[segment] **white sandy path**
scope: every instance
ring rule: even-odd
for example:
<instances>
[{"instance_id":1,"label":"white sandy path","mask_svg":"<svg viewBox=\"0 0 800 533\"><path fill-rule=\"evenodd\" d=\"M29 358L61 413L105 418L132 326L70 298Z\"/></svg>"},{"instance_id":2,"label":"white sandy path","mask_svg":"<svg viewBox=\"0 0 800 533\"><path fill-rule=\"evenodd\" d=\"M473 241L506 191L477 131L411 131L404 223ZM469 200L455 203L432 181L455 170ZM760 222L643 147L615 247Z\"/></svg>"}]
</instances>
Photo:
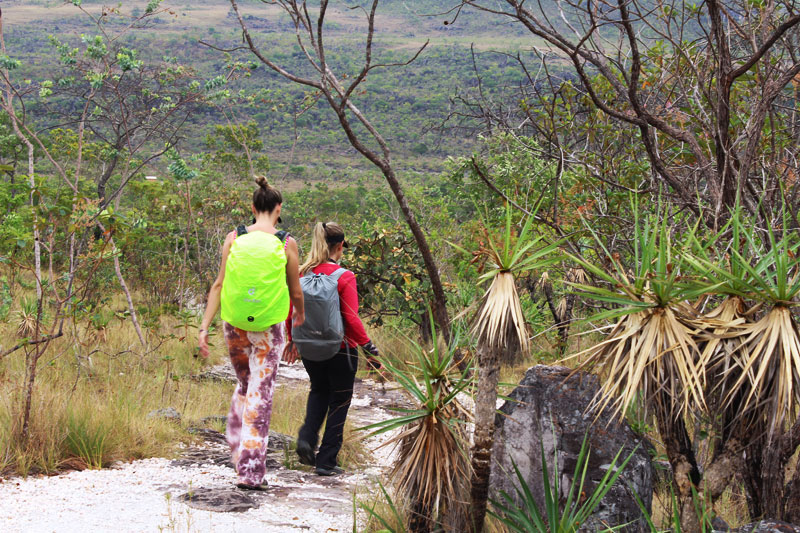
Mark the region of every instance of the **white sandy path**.
<instances>
[{"instance_id":1,"label":"white sandy path","mask_svg":"<svg viewBox=\"0 0 800 533\"><path fill-rule=\"evenodd\" d=\"M363 472L331 479L281 469L267 473L270 492L256 495L261 505L242 513L217 513L190 508L175 499L193 488L216 489L231 489L237 478L231 469L215 465L188 467L172 466L170 459L156 458L120 464L106 470L73 472L55 476L34 476L27 478L0 479L0 533L23 532L108 532L117 533L140 532L291 532L306 531L317 533L353 531L353 490L364 496L375 490L374 480L392 460L389 448L382 448L374 454L375 463ZM292 378L300 373L295 369L281 368L280 376ZM367 407L370 402L364 398L354 398L353 407ZM375 448L381 442L373 440L368 447ZM376 416L387 416L376 409Z\"/></svg>"},{"instance_id":2,"label":"white sandy path","mask_svg":"<svg viewBox=\"0 0 800 533\"><path fill-rule=\"evenodd\" d=\"M192 509L174 500L168 500L166 493L176 497L193 487L228 488L236 481L231 469L212 465L197 468L171 467L168 459L148 459L125 464L118 468L99 471L72 472L64 475L4 481L0 487L0 530L7 532L102 532L197 531L243 532L352 531L352 517L327 510L317 502L311 506L305 497L310 486L297 491L297 497L293 497L290 485L288 497L280 498L280 505L270 505L269 500L244 513L216 513ZM320 486L316 497L324 497L326 488ZM277 485L278 479L271 475L267 481ZM343 502L334 499L331 504L340 508Z\"/></svg>"}]
</instances>

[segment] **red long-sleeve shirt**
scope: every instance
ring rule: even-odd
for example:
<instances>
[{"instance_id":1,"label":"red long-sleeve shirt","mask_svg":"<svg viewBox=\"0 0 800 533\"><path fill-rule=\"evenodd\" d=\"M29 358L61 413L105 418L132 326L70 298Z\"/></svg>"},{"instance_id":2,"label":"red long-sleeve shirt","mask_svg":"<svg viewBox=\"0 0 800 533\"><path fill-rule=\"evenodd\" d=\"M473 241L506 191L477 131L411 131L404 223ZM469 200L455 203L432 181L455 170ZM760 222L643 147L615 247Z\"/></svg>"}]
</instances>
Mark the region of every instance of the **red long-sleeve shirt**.
<instances>
[{"instance_id":1,"label":"red long-sleeve shirt","mask_svg":"<svg viewBox=\"0 0 800 533\"><path fill-rule=\"evenodd\" d=\"M340 307L344 325L344 332L345 336L342 348L346 345L352 348L365 344L370 341L363 324L358 314L359 304L355 274L348 270L339 278L337 288L340 300ZM312 270L313 273L330 275L340 267L336 264L327 262L319 265ZM291 340L291 311L286 323L290 342Z\"/></svg>"}]
</instances>

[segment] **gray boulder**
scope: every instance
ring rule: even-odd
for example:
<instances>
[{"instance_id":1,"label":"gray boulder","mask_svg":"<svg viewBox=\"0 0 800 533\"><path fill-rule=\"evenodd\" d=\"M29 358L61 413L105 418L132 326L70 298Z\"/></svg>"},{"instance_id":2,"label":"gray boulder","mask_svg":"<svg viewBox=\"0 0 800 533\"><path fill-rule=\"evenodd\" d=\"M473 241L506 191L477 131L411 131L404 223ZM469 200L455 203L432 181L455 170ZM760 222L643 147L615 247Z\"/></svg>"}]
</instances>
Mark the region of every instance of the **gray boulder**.
<instances>
[{"instance_id":1,"label":"gray boulder","mask_svg":"<svg viewBox=\"0 0 800 533\"><path fill-rule=\"evenodd\" d=\"M199 488L179 496L178 500L191 507L202 510L216 512L244 512L250 509L258 507L258 502L240 490L221 488L214 489L206 488Z\"/></svg>"},{"instance_id":2,"label":"gray boulder","mask_svg":"<svg viewBox=\"0 0 800 533\"><path fill-rule=\"evenodd\" d=\"M538 365L529 369L517 388L510 395L512 401L506 401L497 417L491 481L491 497L500 501L501 490L514 497L517 483L512 462L516 464L531 490L543 514L544 502L541 450L543 444L548 471L552 480L554 451L557 455L562 503L566 500L584 436L588 430L590 450L587 474L582 498L589 496L605 473L619 450L623 450L620 462L634 450L633 456L615 485L602 501L589 521L583 525L581 531L598 531L610 526L629 524L623 531L644 531L646 526L631 490L636 491L646 508L650 510L654 473L651 465L650 444L631 430L626 423L619 423L604 412L595 420L596 413L586 411L599 388L597 376L580 372L567 379L572 370L565 367Z\"/></svg>"},{"instance_id":3,"label":"gray boulder","mask_svg":"<svg viewBox=\"0 0 800 533\"><path fill-rule=\"evenodd\" d=\"M800 533L800 526L793 525L783 522L772 520L764 520L760 522L751 524L732 530L728 529L714 530L714 533L720 533L724 531L731 533Z\"/></svg>"},{"instance_id":4,"label":"gray boulder","mask_svg":"<svg viewBox=\"0 0 800 533\"><path fill-rule=\"evenodd\" d=\"M177 410L172 407L165 408L154 410L148 413L147 418L160 418L172 421L178 423L181 421L181 414Z\"/></svg>"},{"instance_id":5,"label":"gray boulder","mask_svg":"<svg viewBox=\"0 0 800 533\"><path fill-rule=\"evenodd\" d=\"M237 384L238 380L237 377L230 364L223 364L211 368L197 375L191 376L195 379L201 381L208 381Z\"/></svg>"}]
</instances>

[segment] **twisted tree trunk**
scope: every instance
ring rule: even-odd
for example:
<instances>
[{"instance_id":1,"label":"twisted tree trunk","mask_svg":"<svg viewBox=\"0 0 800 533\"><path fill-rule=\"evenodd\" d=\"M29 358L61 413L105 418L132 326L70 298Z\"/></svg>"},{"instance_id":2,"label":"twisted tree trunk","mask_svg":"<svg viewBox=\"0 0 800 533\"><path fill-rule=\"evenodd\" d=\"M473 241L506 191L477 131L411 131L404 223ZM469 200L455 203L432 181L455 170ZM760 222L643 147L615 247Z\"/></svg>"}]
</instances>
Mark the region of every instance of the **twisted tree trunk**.
<instances>
[{"instance_id":1,"label":"twisted tree trunk","mask_svg":"<svg viewBox=\"0 0 800 533\"><path fill-rule=\"evenodd\" d=\"M664 443L673 474L673 481L680 508L680 521L682 531L691 532L701 531L700 521L695 510L693 495L693 488L695 491L701 479L691 440L682 417L662 414L656 417L660 435Z\"/></svg>"},{"instance_id":2,"label":"twisted tree trunk","mask_svg":"<svg viewBox=\"0 0 800 533\"><path fill-rule=\"evenodd\" d=\"M472 532L479 533L483 531L487 507L491 469L491 458L495 425L495 418L497 390L499 379L499 354L490 348L484 347L478 351L478 376L477 389L475 397L475 424L472 450L471 509Z\"/></svg>"}]
</instances>

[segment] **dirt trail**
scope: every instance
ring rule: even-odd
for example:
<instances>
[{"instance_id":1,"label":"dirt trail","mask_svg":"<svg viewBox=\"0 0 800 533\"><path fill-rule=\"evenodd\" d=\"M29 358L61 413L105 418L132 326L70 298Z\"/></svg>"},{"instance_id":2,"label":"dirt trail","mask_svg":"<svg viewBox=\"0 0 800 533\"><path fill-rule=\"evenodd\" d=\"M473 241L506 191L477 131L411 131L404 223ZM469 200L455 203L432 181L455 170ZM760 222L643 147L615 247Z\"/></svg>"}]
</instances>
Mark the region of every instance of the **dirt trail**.
<instances>
[{"instance_id":1,"label":"dirt trail","mask_svg":"<svg viewBox=\"0 0 800 533\"><path fill-rule=\"evenodd\" d=\"M265 492L246 492L234 488L235 476L222 435L212 430L200 430L205 441L203 445L185 449L178 459L155 458L116 465L106 470L73 472L60 475L0 480L0 530L7 532L78 532L111 531L115 533L155 531L203 532L211 531L238 532L344 532L353 530L353 494L365 498L374 493L378 476L385 472L393 460L391 447L376 449L388 436L375 437L365 442L372 455L372 461L361 469L331 478L321 477L309 472L286 468L283 464L287 456L280 437L271 438L267 480L270 486ZM366 380L357 382L350 417L359 427L391 416L385 408L404 404L403 394L395 388ZM300 365L282 366L277 377L279 386L307 386L307 376ZM214 370L223 378L230 371L223 366Z\"/></svg>"}]
</instances>

